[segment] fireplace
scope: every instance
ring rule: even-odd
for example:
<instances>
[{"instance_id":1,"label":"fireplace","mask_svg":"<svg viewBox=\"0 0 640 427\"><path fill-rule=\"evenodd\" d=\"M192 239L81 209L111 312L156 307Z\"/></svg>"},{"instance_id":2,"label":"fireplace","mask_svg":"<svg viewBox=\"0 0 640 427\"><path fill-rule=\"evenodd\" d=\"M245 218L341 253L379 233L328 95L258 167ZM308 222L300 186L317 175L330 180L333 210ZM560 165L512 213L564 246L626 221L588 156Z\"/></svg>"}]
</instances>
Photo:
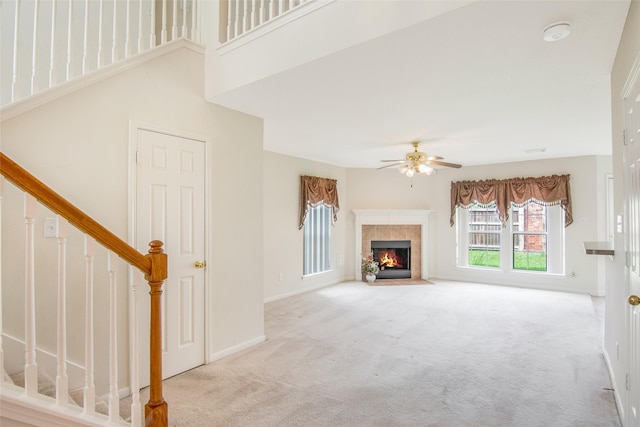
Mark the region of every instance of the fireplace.
<instances>
[{"instance_id":1,"label":"fireplace","mask_svg":"<svg viewBox=\"0 0 640 427\"><path fill-rule=\"evenodd\" d=\"M378 262L381 271L377 274L377 278L381 279L390 278L411 278L411 240L371 240L371 249L374 260Z\"/></svg>"},{"instance_id":2,"label":"fireplace","mask_svg":"<svg viewBox=\"0 0 640 427\"><path fill-rule=\"evenodd\" d=\"M407 240L411 241L410 262L410 277L414 279L429 279L428 268L429 218L431 211L427 210L354 210L355 218L355 252L354 277L361 278L361 259L363 255L371 252L372 248L371 242L377 240Z\"/></svg>"}]
</instances>

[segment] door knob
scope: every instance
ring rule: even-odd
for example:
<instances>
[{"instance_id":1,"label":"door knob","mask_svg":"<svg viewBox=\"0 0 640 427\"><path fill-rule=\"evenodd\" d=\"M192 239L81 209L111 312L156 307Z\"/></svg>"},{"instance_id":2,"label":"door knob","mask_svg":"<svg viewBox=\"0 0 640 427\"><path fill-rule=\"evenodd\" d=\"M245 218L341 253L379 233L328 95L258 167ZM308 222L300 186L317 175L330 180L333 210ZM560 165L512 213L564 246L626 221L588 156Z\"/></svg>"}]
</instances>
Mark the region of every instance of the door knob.
<instances>
[{"instance_id":1,"label":"door knob","mask_svg":"<svg viewBox=\"0 0 640 427\"><path fill-rule=\"evenodd\" d=\"M194 264L195 268L202 268L206 267L206 261L196 261Z\"/></svg>"},{"instance_id":2,"label":"door knob","mask_svg":"<svg viewBox=\"0 0 640 427\"><path fill-rule=\"evenodd\" d=\"M636 295L632 295L628 297L628 303L634 306L640 305L640 297Z\"/></svg>"}]
</instances>

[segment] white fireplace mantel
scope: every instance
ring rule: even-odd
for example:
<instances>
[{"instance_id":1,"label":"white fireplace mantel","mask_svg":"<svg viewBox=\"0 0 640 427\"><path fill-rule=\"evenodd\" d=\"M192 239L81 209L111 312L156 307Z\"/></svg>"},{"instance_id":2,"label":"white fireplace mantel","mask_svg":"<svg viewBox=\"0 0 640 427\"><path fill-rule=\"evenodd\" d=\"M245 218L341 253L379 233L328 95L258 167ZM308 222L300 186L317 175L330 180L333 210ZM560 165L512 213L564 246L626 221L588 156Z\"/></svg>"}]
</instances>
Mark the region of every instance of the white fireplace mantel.
<instances>
[{"instance_id":1,"label":"white fireplace mantel","mask_svg":"<svg viewBox=\"0 0 640 427\"><path fill-rule=\"evenodd\" d=\"M362 228L363 225L421 225L421 261L422 279L428 280L428 251L429 235L428 220L432 210L353 210L355 217L355 277L357 278L361 276L361 269Z\"/></svg>"}]
</instances>

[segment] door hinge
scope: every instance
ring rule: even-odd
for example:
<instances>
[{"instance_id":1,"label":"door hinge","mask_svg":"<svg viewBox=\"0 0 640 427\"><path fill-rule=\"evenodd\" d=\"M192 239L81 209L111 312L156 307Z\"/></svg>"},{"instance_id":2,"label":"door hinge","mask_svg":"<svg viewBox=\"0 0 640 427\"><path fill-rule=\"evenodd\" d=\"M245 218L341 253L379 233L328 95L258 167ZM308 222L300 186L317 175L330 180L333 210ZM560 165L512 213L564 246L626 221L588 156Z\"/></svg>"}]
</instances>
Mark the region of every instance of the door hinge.
<instances>
[{"instance_id":1,"label":"door hinge","mask_svg":"<svg viewBox=\"0 0 640 427\"><path fill-rule=\"evenodd\" d=\"M631 255L629 251L625 251L625 267L628 268L631 266Z\"/></svg>"},{"instance_id":2,"label":"door hinge","mask_svg":"<svg viewBox=\"0 0 640 427\"><path fill-rule=\"evenodd\" d=\"M627 373L625 377L625 386L626 390L631 390L630 377L631 376Z\"/></svg>"},{"instance_id":3,"label":"door hinge","mask_svg":"<svg viewBox=\"0 0 640 427\"><path fill-rule=\"evenodd\" d=\"M141 152L137 151L135 153L135 162L136 164L140 164L141 162L141 158L140 153Z\"/></svg>"},{"instance_id":4,"label":"door hinge","mask_svg":"<svg viewBox=\"0 0 640 427\"><path fill-rule=\"evenodd\" d=\"M622 137L623 141L623 145L627 146L627 136L626 129L623 129L623 134L622 132L623 139Z\"/></svg>"}]
</instances>

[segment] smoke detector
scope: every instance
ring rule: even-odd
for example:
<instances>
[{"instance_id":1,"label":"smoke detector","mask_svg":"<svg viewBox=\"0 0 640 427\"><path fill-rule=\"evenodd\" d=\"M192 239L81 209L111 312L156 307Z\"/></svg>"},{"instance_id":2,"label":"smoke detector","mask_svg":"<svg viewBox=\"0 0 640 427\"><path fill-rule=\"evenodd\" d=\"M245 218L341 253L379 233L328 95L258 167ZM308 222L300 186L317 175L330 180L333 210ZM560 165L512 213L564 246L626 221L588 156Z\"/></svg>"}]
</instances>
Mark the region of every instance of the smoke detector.
<instances>
[{"instance_id":1,"label":"smoke detector","mask_svg":"<svg viewBox=\"0 0 640 427\"><path fill-rule=\"evenodd\" d=\"M570 33L570 24L567 22L560 22L549 25L543 31L543 39L546 41L557 41L566 38Z\"/></svg>"}]
</instances>

